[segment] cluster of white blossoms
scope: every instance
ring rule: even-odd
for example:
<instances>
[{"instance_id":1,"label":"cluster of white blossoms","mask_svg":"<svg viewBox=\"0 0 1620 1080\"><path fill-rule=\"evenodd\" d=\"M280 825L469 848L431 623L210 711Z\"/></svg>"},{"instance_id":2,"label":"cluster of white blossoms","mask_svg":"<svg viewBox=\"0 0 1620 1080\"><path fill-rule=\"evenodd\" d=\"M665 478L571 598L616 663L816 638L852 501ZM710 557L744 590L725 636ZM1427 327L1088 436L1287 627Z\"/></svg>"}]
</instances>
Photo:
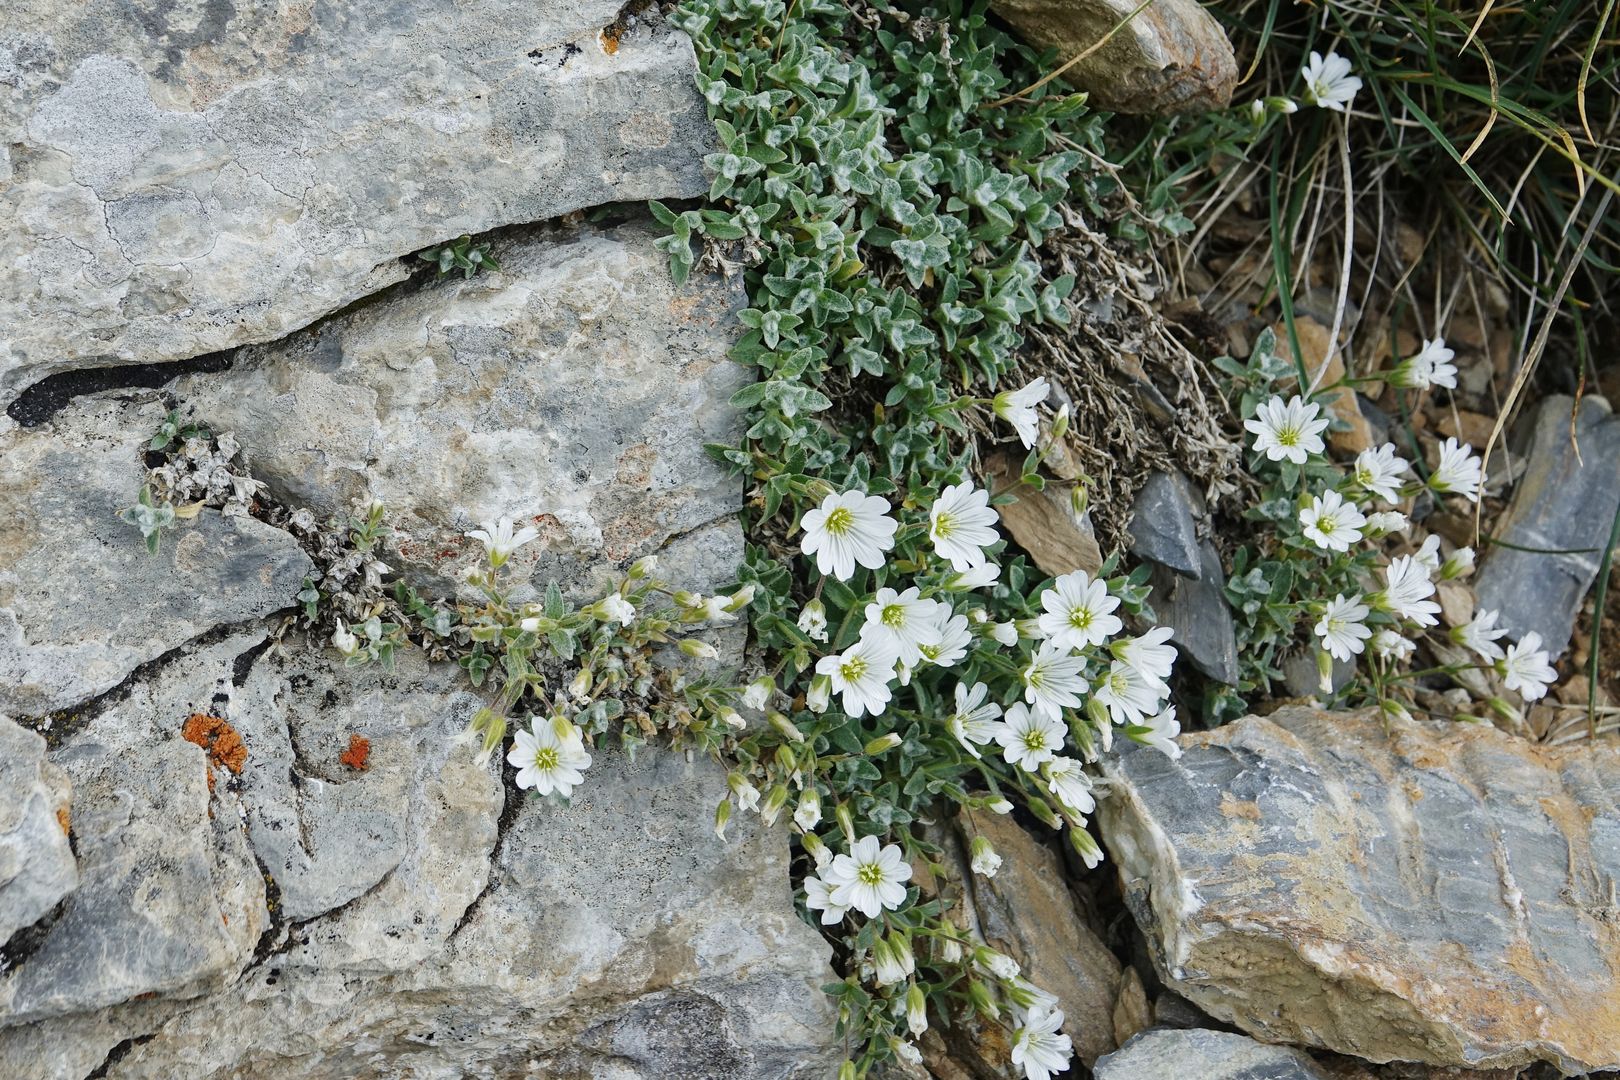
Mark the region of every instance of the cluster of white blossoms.
<instances>
[{"instance_id":1,"label":"cluster of white blossoms","mask_svg":"<svg viewBox=\"0 0 1620 1080\"><path fill-rule=\"evenodd\" d=\"M1303 539L1330 558L1407 530L1409 519L1393 506L1427 488L1437 496L1456 495L1477 503L1482 483L1481 462L1470 447L1450 437L1439 447L1438 462L1425 481L1414 478L1412 467L1391 443L1361 452L1337 487L1300 497L1298 520ZM1317 604L1314 632L1320 644L1322 689L1331 689L1331 660L1348 661L1368 650L1388 664L1403 660L1415 651L1414 639L1437 624L1436 580L1454 580L1473 572L1474 551L1463 546L1441 560L1439 537L1429 536L1417 551L1390 559L1382 568L1382 582L1367 580L1363 592L1336 595ZM1326 451L1322 436L1330 421L1319 405L1295 395L1285 402L1279 395L1261 403L1245 426L1254 436L1253 449L1270 460L1302 465ZM1494 642L1507 631L1496 626L1497 612L1485 610L1469 624L1450 631L1452 640L1472 650L1503 679L1504 685L1528 701L1542 697L1556 676L1535 632L1505 651ZM1404 386L1455 386L1455 367L1449 363L1453 354L1438 337L1399 366Z\"/></svg>"}]
</instances>

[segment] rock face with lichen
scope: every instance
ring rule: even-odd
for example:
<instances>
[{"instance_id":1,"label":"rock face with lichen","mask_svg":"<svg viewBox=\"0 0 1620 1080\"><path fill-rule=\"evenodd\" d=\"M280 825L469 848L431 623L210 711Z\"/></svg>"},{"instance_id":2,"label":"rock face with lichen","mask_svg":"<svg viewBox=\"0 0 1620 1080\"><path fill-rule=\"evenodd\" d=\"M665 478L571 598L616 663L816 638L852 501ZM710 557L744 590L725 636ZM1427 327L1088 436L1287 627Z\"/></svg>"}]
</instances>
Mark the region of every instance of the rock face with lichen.
<instances>
[{"instance_id":1,"label":"rock face with lichen","mask_svg":"<svg viewBox=\"0 0 1620 1080\"><path fill-rule=\"evenodd\" d=\"M1620 1068L1620 914L1613 887L1620 870L1620 750L1610 747L1543 748L1482 725L1403 723L1386 732L1374 716L1287 708L1267 717L1249 717L1213 732L1184 736L1179 761L1146 749L1126 749L1105 768L1115 794L1100 805L1104 836L1166 984L1212 1015L1266 1041L1300 1043L1376 1061L1406 1060L1473 1068L1507 1068L1546 1061L1566 1074Z\"/></svg>"},{"instance_id":2,"label":"rock face with lichen","mask_svg":"<svg viewBox=\"0 0 1620 1080\"><path fill-rule=\"evenodd\" d=\"M0 244L0 401L14 405L0 430L0 1075L10 1080L558 1076L818 1078L837 1061L824 941L794 913L784 833L737 823L723 844L710 827L725 775L713 764L649 750L634 760L604 745L569 807L524 798L498 759L485 765L453 740L487 698L458 669L406 652L392 671L353 668L286 625L313 565L310 536L254 502L327 516L380 497L400 527L384 557L431 595L448 596L477 549L464 531L503 514L531 520L543 533L511 563L527 596L553 578L577 593L655 551L672 579L708 592L732 581L741 558L740 489L702 447L736 440L734 340L739 284L703 276L676 287L644 210L619 206L588 224L572 211L607 203L698 195L714 134L695 86L691 43L648 12L584 1L533 6L417 0L311 9L223 4L161 11L133 1L108 5L27 3L0 12ZM176 523L153 556L119 514L136 500L151 434L174 406L232 442L264 488ZM461 234L487 231L500 270L439 280L412 252ZM740 635L712 638L735 666Z\"/></svg>"}]
</instances>

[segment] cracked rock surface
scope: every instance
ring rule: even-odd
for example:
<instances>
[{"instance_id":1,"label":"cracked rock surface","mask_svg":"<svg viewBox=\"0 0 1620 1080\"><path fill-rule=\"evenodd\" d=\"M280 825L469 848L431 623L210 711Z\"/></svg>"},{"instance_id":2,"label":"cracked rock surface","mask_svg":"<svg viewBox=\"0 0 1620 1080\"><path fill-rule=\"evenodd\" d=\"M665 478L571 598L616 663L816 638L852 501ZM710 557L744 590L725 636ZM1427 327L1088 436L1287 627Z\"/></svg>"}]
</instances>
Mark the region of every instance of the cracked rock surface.
<instances>
[{"instance_id":1,"label":"cracked rock surface","mask_svg":"<svg viewBox=\"0 0 1620 1080\"><path fill-rule=\"evenodd\" d=\"M70 790L66 775L45 757L45 740L0 715L0 947L4 947L16 932L37 922L78 884L77 869L68 839L71 817Z\"/></svg>"},{"instance_id":2,"label":"cracked rock surface","mask_svg":"<svg viewBox=\"0 0 1620 1080\"><path fill-rule=\"evenodd\" d=\"M696 196L706 189L700 156L715 140L692 76L696 64L689 40L656 22L634 22L606 40L600 32L620 17L621 0L561 0L515 5L499 0L353 0L337 6L224 2L193 5L20 0L0 16L0 309L0 404L47 374L76 368L164 362L279 337L407 275L399 257L456 237L614 201Z\"/></svg>"},{"instance_id":3,"label":"cracked rock surface","mask_svg":"<svg viewBox=\"0 0 1620 1080\"><path fill-rule=\"evenodd\" d=\"M1395 722L1387 735L1376 714L1327 713L1293 706L1183 738L1180 759L1129 746L1104 766L1115 793L1099 805L1103 834L1166 984L1210 1014L1265 1041L1314 1046L1379 1062L1400 1060L1483 1070L1547 1062L1566 1075L1620 1068L1620 912L1613 893L1620 870L1620 750L1604 745L1534 745L1482 724Z\"/></svg>"}]
</instances>

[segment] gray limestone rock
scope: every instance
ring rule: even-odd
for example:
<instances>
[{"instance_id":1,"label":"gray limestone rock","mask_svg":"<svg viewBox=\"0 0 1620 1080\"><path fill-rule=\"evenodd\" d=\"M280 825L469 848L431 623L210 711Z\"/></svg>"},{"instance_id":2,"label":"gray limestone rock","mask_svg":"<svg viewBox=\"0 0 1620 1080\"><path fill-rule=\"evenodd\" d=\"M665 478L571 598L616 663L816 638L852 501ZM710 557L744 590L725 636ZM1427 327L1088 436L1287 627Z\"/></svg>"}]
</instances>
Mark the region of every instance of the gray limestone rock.
<instances>
[{"instance_id":1,"label":"gray limestone rock","mask_svg":"<svg viewBox=\"0 0 1620 1080\"><path fill-rule=\"evenodd\" d=\"M1159 563L1189 577L1198 577L1201 563L1196 520L1203 514L1201 503L1185 477L1178 473L1155 472L1135 498L1129 532L1131 539L1130 551L1138 557Z\"/></svg>"},{"instance_id":2,"label":"gray limestone rock","mask_svg":"<svg viewBox=\"0 0 1620 1080\"><path fill-rule=\"evenodd\" d=\"M1109 111L1156 115L1226 108L1237 83L1238 73L1232 46L1218 22L1195 0L1158 0L1144 6L1130 0L995 0L992 9L1037 47L1056 49L1061 63L1097 46L1119 23L1126 23L1105 45L1065 71L1067 81L1085 91L1095 107Z\"/></svg>"},{"instance_id":3,"label":"gray limestone rock","mask_svg":"<svg viewBox=\"0 0 1620 1080\"><path fill-rule=\"evenodd\" d=\"M149 554L137 529L119 518L120 511L134 503L145 474L142 451L166 412L156 400L130 403L106 397L78 400L49 425L0 433L0 458L5 464L5 483L0 486L0 710L23 717L68 707L115 687L135 668L223 624L241 623L292 605L311 562L290 535L246 516L226 517L211 509L166 535L158 555Z\"/></svg>"},{"instance_id":4,"label":"gray limestone rock","mask_svg":"<svg viewBox=\"0 0 1620 1080\"><path fill-rule=\"evenodd\" d=\"M1095 1080L1329 1080L1329 1076L1310 1057L1297 1049L1260 1043L1244 1035L1204 1029L1154 1029L1138 1035L1119 1050L1097 1061L1094 1071Z\"/></svg>"},{"instance_id":5,"label":"gray limestone rock","mask_svg":"<svg viewBox=\"0 0 1620 1080\"><path fill-rule=\"evenodd\" d=\"M15 935L43 918L78 885L78 872L68 837L70 826L70 785L65 774L45 758L45 739L0 715L0 949Z\"/></svg>"},{"instance_id":6,"label":"gray limestone rock","mask_svg":"<svg viewBox=\"0 0 1620 1080\"><path fill-rule=\"evenodd\" d=\"M19 0L0 16L0 316L0 404L37 379L69 369L168 361L277 338L406 276L405 255L465 233L542 220L605 202L697 196L707 188L700 161L716 140L694 81L695 61L689 40L650 14L621 17L621 0L511 5L501 0L355 0L336 7L241 4L157 5L131 0Z\"/></svg>"},{"instance_id":7,"label":"gray limestone rock","mask_svg":"<svg viewBox=\"0 0 1620 1080\"><path fill-rule=\"evenodd\" d=\"M502 271L386 293L365 306L274 344L242 350L229 373L185 376L175 394L215 429L235 431L255 475L287 503L328 514L361 499L380 498L412 540L398 547L398 559L450 579L481 552L462 533L501 515L532 522L543 536L514 560L541 584L551 577L573 584L588 561L597 575L736 510L739 486L702 449L706 442L734 442L741 432L728 399L750 376L727 357L741 285L703 277L677 289L648 226L535 229L496 248Z\"/></svg>"},{"instance_id":8,"label":"gray limestone rock","mask_svg":"<svg viewBox=\"0 0 1620 1080\"><path fill-rule=\"evenodd\" d=\"M1576 615L1596 576L1620 499L1620 422L1601 399L1588 395L1581 400L1571 441L1571 397L1545 397L1534 414L1526 471L1518 482L1510 506L1497 525L1496 535L1505 544L1492 546L1482 560L1474 585L1480 610L1496 609L1514 641L1532 630L1540 635L1545 648L1556 658L1567 649Z\"/></svg>"},{"instance_id":9,"label":"gray limestone rock","mask_svg":"<svg viewBox=\"0 0 1620 1080\"><path fill-rule=\"evenodd\" d=\"M1620 1022L1612 1006L1620 993L1620 922L1612 892L1620 864L1620 751L1612 746L1543 747L1479 724L1392 722L1389 735L1377 716L1285 708L1266 718L1249 717L1215 731L1182 736L1179 760L1132 746L1104 761L1113 794L1099 806L1104 836L1165 983L1215 1017L1264 1040L1316 1046L1378 1062L1405 1060L1471 1068L1511 1068L1542 1061L1568 1074L1620 1067Z\"/></svg>"}]
</instances>

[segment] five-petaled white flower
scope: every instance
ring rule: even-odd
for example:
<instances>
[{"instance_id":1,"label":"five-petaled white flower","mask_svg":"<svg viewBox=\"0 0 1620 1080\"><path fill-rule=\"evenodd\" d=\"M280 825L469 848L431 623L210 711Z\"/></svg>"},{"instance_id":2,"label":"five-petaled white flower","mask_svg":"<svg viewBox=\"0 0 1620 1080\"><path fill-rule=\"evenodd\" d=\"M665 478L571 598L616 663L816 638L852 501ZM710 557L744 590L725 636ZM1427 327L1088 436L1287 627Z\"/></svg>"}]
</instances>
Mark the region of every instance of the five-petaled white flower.
<instances>
[{"instance_id":1,"label":"five-petaled white flower","mask_svg":"<svg viewBox=\"0 0 1620 1080\"><path fill-rule=\"evenodd\" d=\"M955 575L948 580L945 587L951 590L962 591L978 589L995 583L1000 576L1001 568L998 564L987 562Z\"/></svg>"},{"instance_id":2,"label":"five-petaled white flower","mask_svg":"<svg viewBox=\"0 0 1620 1080\"><path fill-rule=\"evenodd\" d=\"M1076 759L1064 757L1056 757L1042 765L1042 771L1057 801L1074 816L1084 816L1094 811L1095 805L1090 778L1084 773L1082 763Z\"/></svg>"},{"instance_id":3,"label":"five-petaled white flower","mask_svg":"<svg viewBox=\"0 0 1620 1080\"><path fill-rule=\"evenodd\" d=\"M1388 502L1393 503L1398 501L1400 478L1411 469L1409 463L1397 454L1393 443L1386 443L1379 448L1363 450L1357 457L1352 472L1352 481L1366 492Z\"/></svg>"},{"instance_id":4,"label":"five-petaled white flower","mask_svg":"<svg viewBox=\"0 0 1620 1080\"><path fill-rule=\"evenodd\" d=\"M1077 707L1081 704L1080 693L1088 688L1081 675L1085 662L1083 658L1070 655L1066 650L1050 641L1042 643L1035 655L1021 673L1025 689L1025 699L1036 711L1052 718L1058 718L1063 708Z\"/></svg>"},{"instance_id":5,"label":"five-petaled white flower","mask_svg":"<svg viewBox=\"0 0 1620 1080\"><path fill-rule=\"evenodd\" d=\"M1363 652L1365 642L1373 632L1364 624L1370 612L1358 594L1348 598L1340 594L1327 603L1314 630L1331 656L1342 661L1349 661L1352 656Z\"/></svg>"},{"instance_id":6,"label":"five-petaled white flower","mask_svg":"<svg viewBox=\"0 0 1620 1080\"><path fill-rule=\"evenodd\" d=\"M852 489L847 492L828 494L817 509L806 512L801 523L804 533L801 548L805 555L815 555L818 570L842 581L853 576L857 564L868 569L877 569L884 565L884 553L893 547L897 523L887 516L891 506L883 498Z\"/></svg>"},{"instance_id":7,"label":"five-petaled white flower","mask_svg":"<svg viewBox=\"0 0 1620 1080\"><path fill-rule=\"evenodd\" d=\"M871 919L884 910L896 908L906 899L905 883L912 877L912 870L898 845L881 845L878 836L866 836L856 841L848 854L838 854L824 873L827 884L832 887L829 899L831 903L855 908Z\"/></svg>"},{"instance_id":8,"label":"five-petaled white flower","mask_svg":"<svg viewBox=\"0 0 1620 1080\"><path fill-rule=\"evenodd\" d=\"M566 798L583 780L582 772L591 765L592 759L578 736L560 735L554 723L537 719L531 723L530 730L517 732L507 758L508 762L518 769L516 784L521 789L534 788L542 797L555 792Z\"/></svg>"},{"instance_id":9,"label":"five-petaled white flower","mask_svg":"<svg viewBox=\"0 0 1620 1080\"><path fill-rule=\"evenodd\" d=\"M1385 572L1386 588L1373 599L1378 606L1403 618L1409 619L1422 626L1433 626L1437 624L1436 616L1440 611L1440 604L1428 599L1435 591L1428 567L1415 556L1400 556L1390 562Z\"/></svg>"},{"instance_id":10,"label":"five-petaled white flower","mask_svg":"<svg viewBox=\"0 0 1620 1080\"><path fill-rule=\"evenodd\" d=\"M818 876L810 876L805 879L806 905L807 909L821 912L820 921L823 925L832 925L842 921L849 909L849 903L837 903L832 900L832 887Z\"/></svg>"},{"instance_id":11,"label":"five-petaled white flower","mask_svg":"<svg viewBox=\"0 0 1620 1080\"><path fill-rule=\"evenodd\" d=\"M1362 85L1362 80L1353 74L1350 60L1330 51L1325 57L1313 50L1302 72L1302 77L1305 84L1304 100L1323 108L1343 113Z\"/></svg>"},{"instance_id":12,"label":"five-petaled white flower","mask_svg":"<svg viewBox=\"0 0 1620 1080\"><path fill-rule=\"evenodd\" d=\"M825 606L819 599L812 599L805 604L797 621L797 627L813 640L823 642L827 641L827 620Z\"/></svg>"},{"instance_id":13,"label":"five-petaled white flower","mask_svg":"<svg viewBox=\"0 0 1620 1080\"><path fill-rule=\"evenodd\" d=\"M1346 552L1351 544L1362 539L1361 527L1366 523L1366 518L1354 502L1345 501L1337 491L1330 490L1321 495L1313 496L1311 504L1299 512L1299 519L1305 536L1320 548L1331 551Z\"/></svg>"},{"instance_id":14,"label":"five-petaled white flower","mask_svg":"<svg viewBox=\"0 0 1620 1080\"><path fill-rule=\"evenodd\" d=\"M923 659L941 667L951 667L965 656L973 640L967 616L955 613L947 604L937 603L933 617L933 635L936 640L919 644L919 650Z\"/></svg>"},{"instance_id":15,"label":"five-petaled white flower","mask_svg":"<svg viewBox=\"0 0 1620 1080\"><path fill-rule=\"evenodd\" d=\"M981 758L977 746L985 744L995 737L997 727L996 722L1001 715L1001 707L994 703L987 703L988 687L981 681L970 686L959 682L954 690L955 710L946 720L947 729L974 758Z\"/></svg>"},{"instance_id":16,"label":"five-petaled white flower","mask_svg":"<svg viewBox=\"0 0 1620 1080\"><path fill-rule=\"evenodd\" d=\"M915 666L921 655L920 647L925 644L936 645L940 642L936 614L941 605L935 600L921 598L919 589L913 586L900 593L890 588L880 588L864 610L866 620L862 630L862 637L892 646L902 664Z\"/></svg>"},{"instance_id":17,"label":"five-petaled white flower","mask_svg":"<svg viewBox=\"0 0 1620 1080\"><path fill-rule=\"evenodd\" d=\"M1285 404L1279 395L1258 405L1255 417L1245 421L1244 428L1255 434L1254 451L1263 453L1272 461L1287 460L1295 464L1304 464L1311 454L1322 453L1325 446L1320 434L1330 425L1326 417L1319 418L1320 407L1295 395Z\"/></svg>"},{"instance_id":18,"label":"five-petaled white flower","mask_svg":"<svg viewBox=\"0 0 1620 1080\"><path fill-rule=\"evenodd\" d=\"M1496 661L1496 668L1508 690L1517 691L1525 701L1534 701L1544 696L1548 688L1557 678L1557 671L1550 665L1548 652L1541 648L1542 640L1538 632L1528 631L1517 644L1510 644L1502 658Z\"/></svg>"},{"instance_id":19,"label":"five-petaled white flower","mask_svg":"<svg viewBox=\"0 0 1620 1080\"><path fill-rule=\"evenodd\" d=\"M1504 656L1503 648L1495 642L1507 633L1507 627L1496 625L1500 613L1496 610L1486 610L1477 613L1474 619L1465 625L1453 629L1450 633L1452 640L1470 649L1488 662L1495 662Z\"/></svg>"},{"instance_id":20,"label":"five-petaled white flower","mask_svg":"<svg viewBox=\"0 0 1620 1080\"><path fill-rule=\"evenodd\" d=\"M621 624L629 624L635 617L635 607L616 592L603 598L598 605L604 621L615 621Z\"/></svg>"},{"instance_id":21,"label":"five-petaled white flower","mask_svg":"<svg viewBox=\"0 0 1620 1080\"><path fill-rule=\"evenodd\" d=\"M1036 406L1046 399L1050 389L1044 377L1038 376L1019 390L999 392L992 401L992 408L995 414L1012 425L1026 449L1034 446L1038 431L1038 422Z\"/></svg>"},{"instance_id":22,"label":"five-petaled white flower","mask_svg":"<svg viewBox=\"0 0 1620 1080\"><path fill-rule=\"evenodd\" d=\"M1156 626L1143 635L1123 639L1114 643L1110 648L1114 658L1132 668L1148 683L1163 687L1169 678L1178 652L1174 645L1167 644L1173 633L1169 626Z\"/></svg>"},{"instance_id":23,"label":"five-petaled white flower","mask_svg":"<svg viewBox=\"0 0 1620 1080\"><path fill-rule=\"evenodd\" d=\"M1122 621L1112 613L1119 605L1119 599L1109 594L1105 581L1091 579L1084 570L1076 570L1056 578L1052 586L1041 594L1040 599L1045 612L1038 620L1039 630L1053 645L1066 650L1077 650L1089 645L1101 644L1122 628Z\"/></svg>"},{"instance_id":24,"label":"five-petaled white flower","mask_svg":"<svg viewBox=\"0 0 1620 1080\"><path fill-rule=\"evenodd\" d=\"M483 528L470 531L464 535L482 542L492 566L501 567L516 549L538 538L539 530L531 526L525 527L514 533L514 522L509 518L502 518L492 524L485 524Z\"/></svg>"},{"instance_id":25,"label":"five-petaled white flower","mask_svg":"<svg viewBox=\"0 0 1620 1080\"><path fill-rule=\"evenodd\" d=\"M1033 772L1043 763L1051 760L1063 747L1066 736L1066 727L1057 717L1030 710L1022 703L1015 703L1006 710L1005 718L997 727L995 739L1003 748L1003 755L1006 761L1028 772Z\"/></svg>"},{"instance_id":26,"label":"five-petaled white flower","mask_svg":"<svg viewBox=\"0 0 1620 1080\"><path fill-rule=\"evenodd\" d=\"M880 716L892 696L888 681L894 678L898 655L892 643L864 637L842 653L823 657L817 662L816 673L830 677L831 690L841 694L843 711L855 719L868 712Z\"/></svg>"},{"instance_id":27,"label":"five-petaled white flower","mask_svg":"<svg viewBox=\"0 0 1620 1080\"><path fill-rule=\"evenodd\" d=\"M1374 633L1368 643L1374 655L1399 661L1404 659L1415 651L1414 643L1393 629L1385 627Z\"/></svg>"},{"instance_id":28,"label":"five-petaled white flower","mask_svg":"<svg viewBox=\"0 0 1620 1080\"><path fill-rule=\"evenodd\" d=\"M1440 553L1440 539L1438 535L1431 534L1422 543L1417 551L1413 554L1413 558L1426 569L1431 576L1438 572L1441 564Z\"/></svg>"},{"instance_id":29,"label":"five-petaled white flower","mask_svg":"<svg viewBox=\"0 0 1620 1080\"><path fill-rule=\"evenodd\" d=\"M1110 718L1114 724L1123 725L1139 723L1148 715L1158 708L1163 695L1163 684L1149 682L1136 668L1115 660L1099 680L1093 696L1107 708Z\"/></svg>"},{"instance_id":30,"label":"five-petaled white flower","mask_svg":"<svg viewBox=\"0 0 1620 1080\"><path fill-rule=\"evenodd\" d=\"M1456 352L1445 345L1443 336L1430 340L1425 340L1419 353L1412 360L1414 374L1421 370L1423 382L1422 388L1427 389L1431 386L1438 386L1450 389L1456 389L1457 368L1452 362Z\"/></svg>"},{"instance_id":31,"label":"five-petaled white flower","mask_svg":"<svg viewBox=\"0 0 1620 1080\"><path fill-rule=\"evenodd\" d=\"M1481 461L1472 454L1472 448L1454 438L1447 438L1440 448L1439 463L1429 477L1429 487L1440 494L1458 494L1477 503L1482 480Z\"/></svg>"},{"instance_id":32,"label":"five-petaled white flower","mask_svg":"<svg viewBox=\"0 0 1620 1080\"><path fill-rule=\"evenodd\" d=\"M1174 740L1181 730L1176 715L1176 708L1172 705L1161 712L1143 720L1140 726L1146 731L1132 731L1128 733L1133 740L1159 750L1174 760L1180 757L1182 749Z\"/></svg>"},{"instance_id":33,"label":"five-petaled white flower","mask_svg":"<svg viewBox=\"0 0 1620 1080\"><path fill-rule=\"evenodd\" d=\"M1066 1070L1070 1065L1072 1054L1072 1040L1060 1031L1065 1019L1062 1011L1036 1008L1028 1011L1015 1031L1010 1057L1013 1064L1023 1067L1026 1080L1050 1080L1052 1075Z\"/></svg>"},{"instance_id":34,"label":"five-petaled white flower","mask_svg":"<svg viewBox=\"0 0 1620 1080\"><path fill-rule=\"evenodd\" d=\"M964 572L985 563L983 548L993 544L999 539L994 527L1000 517L989 505L988 491L975 489L970 481L945 488L930 510L929 536L938 555L950 562L955 571Z\"/></svg>"}]
</instances>

